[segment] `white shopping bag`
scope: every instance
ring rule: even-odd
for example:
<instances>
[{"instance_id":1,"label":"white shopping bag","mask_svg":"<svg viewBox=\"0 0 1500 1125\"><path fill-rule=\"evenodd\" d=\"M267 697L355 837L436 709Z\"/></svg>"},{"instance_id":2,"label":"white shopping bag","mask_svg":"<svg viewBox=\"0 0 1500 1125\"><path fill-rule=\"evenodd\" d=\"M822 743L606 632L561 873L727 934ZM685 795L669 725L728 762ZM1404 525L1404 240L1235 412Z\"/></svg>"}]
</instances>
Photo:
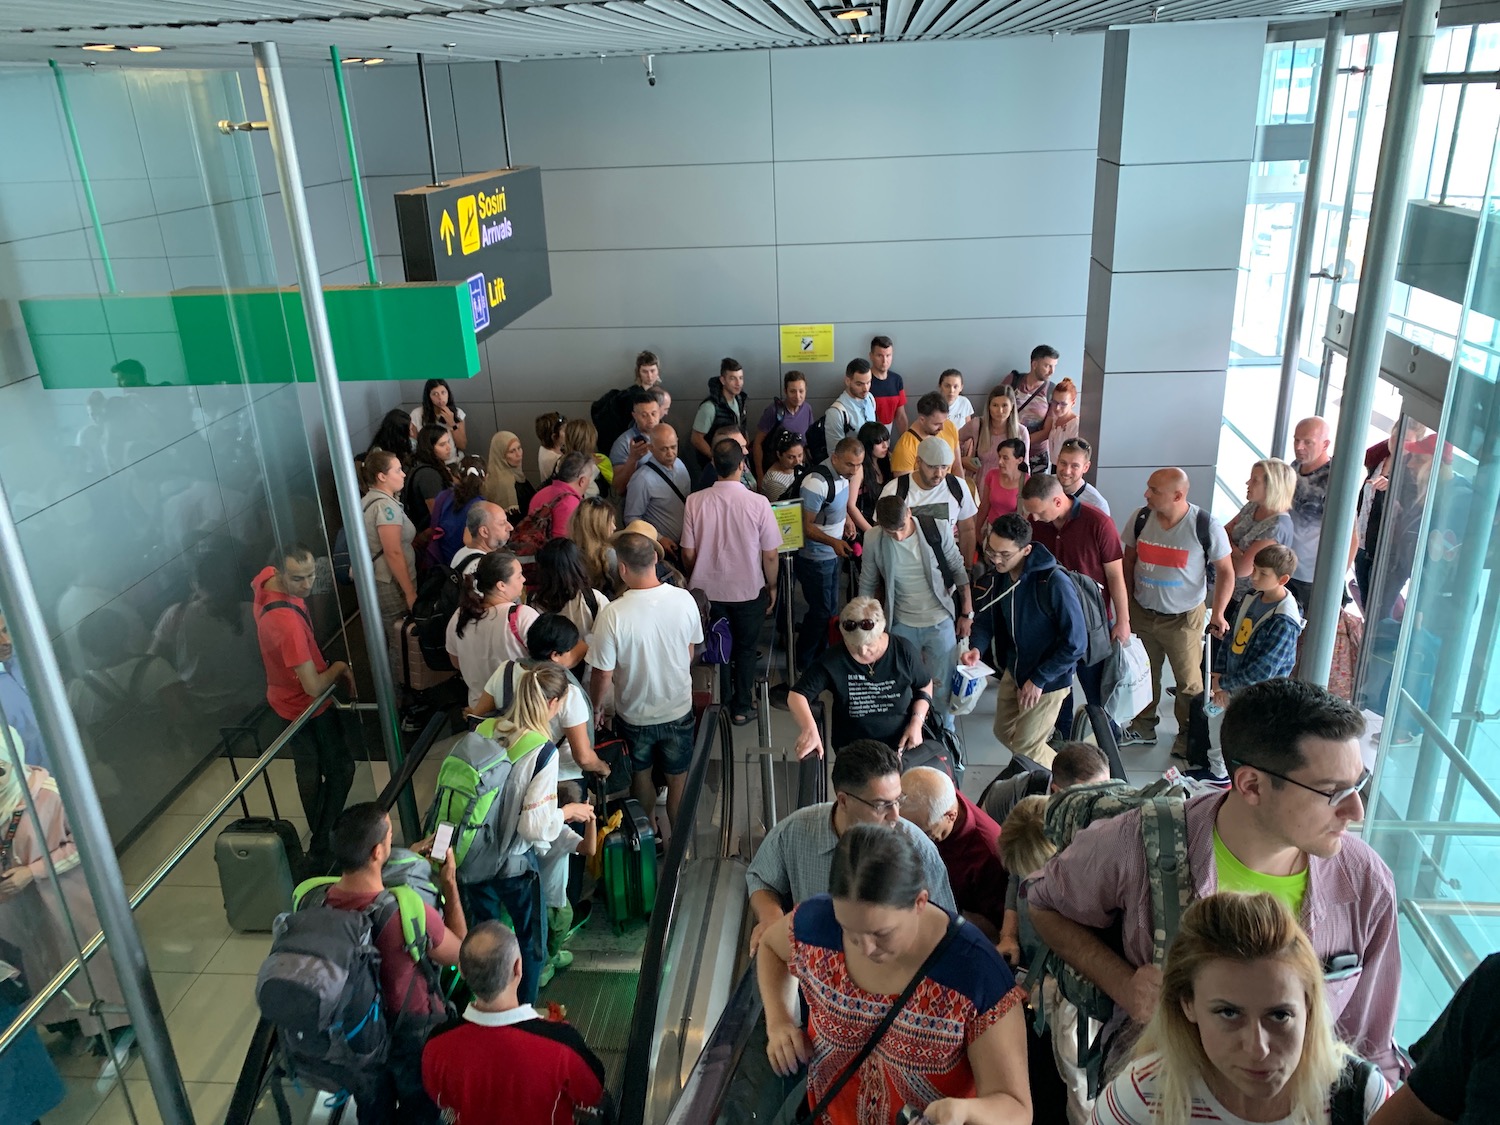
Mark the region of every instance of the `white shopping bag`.
<instances>
[{"instance_id":1,"label":"white shopping bag","mask_svg":"<svg viewBox=\"0 0 1500 1125\"><path fill-rule=\"evenodd\" d=\"M954 668L950 681L951 692L948 711L952 716L966 715L973 711L989 677L994 674L994 670L981 661L971 666L959 663ZM961 651L965 651L967 646L962 646Z\"/></svg>"},{"instance_id":2,"label":"white shopping bag","mask_svg":"<svg viewBox=\"0 0 1500 1125\"><path fill-rule=\"evenodd\" d=\"M1111 659L1115 676L1107 677L1114 685L1106 702L1106 709L1115 722L1122 727L1128 726L1133 719L1151 704L1152 690L1149 659L1139 636L1132 635L1128 644L1123 646L1118 641L1114 641Z\"/></svg>"}]
</instances>

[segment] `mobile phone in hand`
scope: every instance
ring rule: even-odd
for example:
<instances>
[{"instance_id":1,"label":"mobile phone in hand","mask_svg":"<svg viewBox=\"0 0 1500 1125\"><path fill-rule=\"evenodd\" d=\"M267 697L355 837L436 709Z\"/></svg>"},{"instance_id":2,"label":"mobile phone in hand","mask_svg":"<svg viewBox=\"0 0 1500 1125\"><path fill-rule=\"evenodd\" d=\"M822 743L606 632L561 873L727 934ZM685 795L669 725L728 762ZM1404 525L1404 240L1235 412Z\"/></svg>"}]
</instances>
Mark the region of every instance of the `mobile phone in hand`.
<instances>
[{"instance_id":1,"label":"mobile phone in hand","mask_svg":"<svg viewBox=\"0 0 1500 1125\"><path fill-rule=\"evenodd\" d=\"M434 837L430 854L432 860L439 864L445 861L454 831L454 824L444 822L438 825Z\"/></svg>"}]
</instances>

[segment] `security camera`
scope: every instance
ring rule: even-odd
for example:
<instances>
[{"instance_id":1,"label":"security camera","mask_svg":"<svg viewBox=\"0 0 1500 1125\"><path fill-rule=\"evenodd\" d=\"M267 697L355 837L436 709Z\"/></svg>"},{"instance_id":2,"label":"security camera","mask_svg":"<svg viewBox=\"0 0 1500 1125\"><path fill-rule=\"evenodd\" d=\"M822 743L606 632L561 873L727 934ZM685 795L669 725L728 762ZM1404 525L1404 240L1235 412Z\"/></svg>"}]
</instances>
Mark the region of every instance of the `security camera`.
<instances>
[{"instance_id":1,"label":"security camera","mask_svg":"<svg viewBox=\"0 0 1500 1125\"><path fill-rule=\"evenodd\" d=\"M649 86L653 87L657 84L657 79L654 70L654 55L649 55L644 56L647 80Z\"/></svg>"}]
</instances>

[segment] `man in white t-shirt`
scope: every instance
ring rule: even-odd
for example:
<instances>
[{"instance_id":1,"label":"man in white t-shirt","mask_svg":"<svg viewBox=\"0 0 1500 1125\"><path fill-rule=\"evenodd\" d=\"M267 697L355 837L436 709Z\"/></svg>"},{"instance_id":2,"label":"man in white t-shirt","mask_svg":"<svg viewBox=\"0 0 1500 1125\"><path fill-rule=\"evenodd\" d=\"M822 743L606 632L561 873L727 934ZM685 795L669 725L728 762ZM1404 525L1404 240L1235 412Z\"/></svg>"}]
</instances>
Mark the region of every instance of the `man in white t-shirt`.
<instances>
[{"instance_id":1,"label":"man in white t-shirt","mask_svg":"<svg viewBox=\"0 0 1500 1125\"><path fill-rule=\"evenodd\" d=\"M634 775L631 789L649 817L657 802L651 767L659 762L667 781L667 813L674 826L692 756L694 742L691 669L695 646L703 641L702 624L694 598L686 591L658 581L656 544L644 535L628 532L618 535L615 545L620 577L627 590L620 598L603 607L595 620L594 643L588 658L592 666L591 694L596 714L603 713L613 691L615 728L629 747Z\"/></svg>"},{"instance_id":2,"label":"man in white t-shirt","mask_svg":"<svg viewBox=\"0 0 1500 1125\"><path fill-rule=\"evenodd\" d=\"M1131 516L1122 535L1124 572L1132 631L1141 637L1151 665L1153 692L1152 704L1135 717L1119 745L1155 745L1163 662L1170 662L1177 687L1174 709L1178 724L1171 755L1186 760L1190 703L1202 691L1203 637L1211 567L1213 575L1213 608L1207 626L1216 638L1224 636L1228 628L1224 613L1235 582L1229 542L1223 527L1206 512L1187 501L1189 480L1181 468L1164 468L1151 473L1145 493L1146 505Z\"/></svg>"},{"instance_id":3,"label":"man in white t-shirt","mask_svg":"<svg viewBox=\"0 0 1500 1125\"><path fill-rule=\"evenodd\" d=\"M513 529L504 510L499 505L483 500L477 500L470 508L466 518L463 545L453 555L449 565L452 570L461 575L466 574L483 555L505 546L508 542Z\"/></svg>"},{"instance_id":4,"label":"man in white t-shirt","mask_svg":"<svg viewBox=\"0 0 1500 1125\"><path fill-rule=\"evenodd\" d=\"M979 510L971 492L958 478L950 476L954 461L954 450L943 437L928 436L918 444L917 457L912 473L899 476L885 486L881 496L897 496L904 500L914 517L929 516L947 525L948 529L956 535L962 557L967 560L974 557L976 546L975 520Z\"/></svg>"}]
</instances>

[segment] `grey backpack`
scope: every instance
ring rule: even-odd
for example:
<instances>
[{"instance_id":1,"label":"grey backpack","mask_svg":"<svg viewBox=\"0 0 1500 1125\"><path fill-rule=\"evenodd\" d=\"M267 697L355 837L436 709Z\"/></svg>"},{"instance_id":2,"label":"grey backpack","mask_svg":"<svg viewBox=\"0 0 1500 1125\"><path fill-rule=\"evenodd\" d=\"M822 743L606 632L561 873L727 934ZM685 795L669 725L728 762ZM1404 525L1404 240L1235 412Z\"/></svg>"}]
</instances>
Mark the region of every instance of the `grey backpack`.
<instances>
[{"instance_id":1,"label":"grey backpack","mask_svg":"<svg viewBox=\"0 0 1500 1125\"><path fill-rule=\"evenodd\" d=\"M1112 779L1072 786L1049 797L1044 829L1049 841L1061 852L1088 826L1138 809L1149 882L1153 933L1153 964L1162 967L1168 947L1178 931L1182 914L1191 903L1194 889L1190 875L1185 805L1190 793L1185 786L1162 779L1140 789L1131 788L1124 780ZM1100 1089L1106 1050L1104 1028L1115 1015L1115 1004L1104 990L1044 945L1037 952L1026 977L1029 984L1051 975L1062 997L1078 1009L1077 1063L1087 1076L1089 1097L1095 1097ZM1034 1026L1039 1034L1046 1025L1045 1004L1038 1003ZM1100 1022L1100 1032L1090 1041L1088 1019Z\"/></svg>"}]
</instances>

